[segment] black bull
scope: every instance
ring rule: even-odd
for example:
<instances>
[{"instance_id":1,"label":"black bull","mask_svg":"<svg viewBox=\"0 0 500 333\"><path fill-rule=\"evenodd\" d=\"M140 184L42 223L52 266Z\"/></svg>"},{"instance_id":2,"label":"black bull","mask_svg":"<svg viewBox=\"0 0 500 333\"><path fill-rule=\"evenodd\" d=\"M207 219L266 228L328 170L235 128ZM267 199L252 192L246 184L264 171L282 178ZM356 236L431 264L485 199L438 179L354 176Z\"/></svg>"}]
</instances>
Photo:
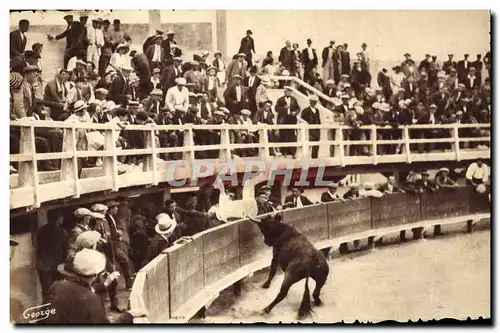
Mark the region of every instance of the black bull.
<instances>
[{"instance_id":1,"label":"black bull","mask_svg":"<svg viewBox=\"0 0 500 333\"><path fill-rule=\"evenodd\" d=\"M274 301L265 308L263 312L268 313L280 302L285 298L292 285L305 278L306 279L303 297L298 313L298 318L303 318L311 314L311 305L309 288L308 283L309 277L315 280L316 286L313 292L314 304L321 305L320 294L321 289L325 283L329 272L329 267L323 253L317 250L308 240L308 239L293 227L276 221L270 218L266 218L262 222L255 219L250 219L254 222L257 223L264 237L265 244L273 247L273 255L268 280L261 286L264 288L269 288L270 284L276 273L279 264L285 275L280 291Z\"/></svg>"}]
</instances>

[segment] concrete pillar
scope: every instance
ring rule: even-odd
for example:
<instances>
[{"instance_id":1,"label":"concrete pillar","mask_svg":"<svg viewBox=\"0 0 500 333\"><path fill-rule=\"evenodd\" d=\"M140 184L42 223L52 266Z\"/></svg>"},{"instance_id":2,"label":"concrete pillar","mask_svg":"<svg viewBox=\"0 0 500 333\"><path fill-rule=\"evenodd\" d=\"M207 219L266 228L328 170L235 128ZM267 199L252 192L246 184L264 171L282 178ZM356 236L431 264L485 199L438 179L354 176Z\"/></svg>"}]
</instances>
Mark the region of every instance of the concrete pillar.
<instances>
[{"instance_id":1,"label":"concrete pillar","mask_svg":"<svg viewBox=\"0 0 500 333\"><path fill-rule=\"evenodd\" d=\"M160 30L161 28L161 12L158 10L149 10L149 34L150 36L155 34L156 30Z\"/></svg>"},{"instance_id":2,"label":"concrete pillar","mask_svg":"<svg viewBox=\"0 0 500 333\"><path fill-rule=\"evenodd\" d=\"M233 54L228 54L226 35L227 37L226 22L226 10L216 10L216 35L215 37L217 41L216 45L218 50L223 53L223 57L231 59Z\"/></svg>"}]
</instances>

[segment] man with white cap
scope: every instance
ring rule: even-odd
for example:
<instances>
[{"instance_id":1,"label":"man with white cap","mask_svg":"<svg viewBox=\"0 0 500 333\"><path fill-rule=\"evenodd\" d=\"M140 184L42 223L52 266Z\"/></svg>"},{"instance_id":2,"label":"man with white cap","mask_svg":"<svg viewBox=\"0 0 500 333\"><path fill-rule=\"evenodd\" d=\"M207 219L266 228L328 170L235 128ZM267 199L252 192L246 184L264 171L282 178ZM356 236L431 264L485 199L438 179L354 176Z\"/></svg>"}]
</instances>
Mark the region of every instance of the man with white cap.
<instances>
[{"instance_id":1,"label":"man with white cap","mask_svg":"<svg viewBox=\"0 0 500 333\"><path fill-rule=\"evenodd\" d=\"M76 240L78 236L82 233L86 231L90 231L91 230L89 225L94 215L89 209L81 207L74 211L74 215L77 221L76 221L75 225L68 235L68 247L69 251L78 247L76 245Z\"/></svg>"},{"instance_id":2,"label":"man with white cap","mask_svg":"<svg viewBox=\"0 0 500 333\"><path fill-rule=\"evenodd\" d=\"M163 94L162 90L158 89L154 89L150 92L150 96L143 100L142 100L141 104L143 105L143 110L151 117L155 117L160 114L160 109L161 99L163 95Z\"/></svg>"},{"instance_id":3,"label":"man with white cap","mask_svg":"<svg viewBox=\"0 0 500 333\"><path fill-rule=\"evenodd\" d=\"M458 187L458 185L454 180L449 177L449 169L445 167L441 167L435 177L435 182L438 187L443 188L453 188Z\"/></svg>"},{"instance_id":4,"label":"man with white cap","mask_svg":"<svg viewBox=\"0 0 500 333\"><path fill-rule=\"evenodd\" d=\"M359 191L361 197L368 197L379 198L383 196L382 192L378 191L379 190L374 189L374 183L372 182L365 182L363 186L363 189Z\"/></svg>"},{"instance_id":5,"label":"man with white cap","mask_svg":"<svg viewBox=\"0 0 500 333\"><path fill-rule=\"evenodd\" d=\"M176 86L169 89L168 90L166 95L165 104L168 108L173 114L178 113L184 114L188 110L189 102L189 91L185 86L187 81L183 78L178 78L174 81L176 82Z\"/></svg>"},{"instance_id":6,"label":"man with white cap","mask_svg":"<svg viewBox=\"0 0 500 333\"><path fill-rule=\"evenodd\" d=\"M391 175L392 176L387 177L387 182L380 186L378 189L381 193L386 194L396 193L399 192L404 193L404 189L403 191L396 183L396 181L395 176Z\"/></svg>"},{"instance_id":7,"label":"man with white cap","mask_svg":"<svg viewBox=\"0 0 500 333\"><path fill-rule=\"evenodd\" d=\"M343 195L343 199L349 200L347 199L353 199L360 198L359 184L357 183L352 183L349 185L350 189Z\"/></svg>"},{"instance_id":8,"label":"man with white cap","mask_svg":"<svg viewBox=\"0 0 500 333\"><path fill-rule=\"evenodd\" d=\"M161 81L160 83L161 69L159 68L154 68L152 71L152 75L149 81L148 82L148 92L151 93L151 91L155 89L160 89L161 91Z\"/></svg>"},{"instance_id":9,"label":"man with white cap","mask_svg":"<svg viewBox=\"0 0 500 333\"><path fill-rule=\"evenodd\" d=\"M67 277L63 280L56 281L49 289L47 301L55 311L40 323L47 324L103 324L111 323L107 317L105 308L101 298L94 291L93 286L98 277L104 270L106 266L106 259L104 255L97 251L85 248L75 254L70 266L62 265L59 271ZM114 323L132 323L133 317L141 314L129 312L120 316Z\"/></svg>"},{"instance_id":10,"label":"man with white cap","mask_svg":"<svg viewBox=\"0 0 500 333\"><path fill-rule=\"evenodd\" d=\"M318 95L309 95L309 105L310 106L301 111L300 118L310 125L321 124L321 122L319 110L316 106L319 101ZM320 137L320 129L309 129L309 141L312 142L319 141ZM318 158L319 145L312 146L311 158Z\"/></svg>"},{"instance_id":11,"label":"man with white cap","mask_svg":"<svg viewBox=\"0 0 500 333\"><path fill-rule=\"evenodd\" d=\"M344 200L337 192L339 186L338 183L333 182L328 185L328 190L322 193L321 198L321 202L324 203L332 202L337 201L344 201Z\"/></svg>"}]
</instances>

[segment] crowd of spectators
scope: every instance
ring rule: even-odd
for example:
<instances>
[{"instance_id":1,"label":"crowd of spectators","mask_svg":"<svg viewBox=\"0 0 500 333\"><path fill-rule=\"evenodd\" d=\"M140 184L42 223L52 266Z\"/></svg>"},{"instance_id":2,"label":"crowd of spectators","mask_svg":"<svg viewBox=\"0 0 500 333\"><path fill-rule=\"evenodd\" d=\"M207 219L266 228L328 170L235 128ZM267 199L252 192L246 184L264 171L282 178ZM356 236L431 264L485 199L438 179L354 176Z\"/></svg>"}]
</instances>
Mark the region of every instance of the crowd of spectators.
<instances>
[{"instance_id":1,"label":"crowd of spectators","mask_svg":"<svg viewBox=\"0 0 500 333\"><path fill-rule=\"evenodd\" d=\"M36 120L102 123L115 123L120 130L115 143L121 149L140 149L146 146L145 133L125 129L128 124L241 124L321 124L320 106L332 111L332 122L349 126L343 133L345 140L369 140L372 132L358 127L373 124L387 127L376 131L378 139L395 140L402 138L402 126L414 124L489 123L491 116L491 82L489 76L483 78L483 65L490 71L490 55L470 62L466 54L463 60L455 62L452 55L441 65L435 56L426 55L418 66L408 53L404 54L405 60L394 67L391 75L385 67L377 76L378 87L373 87L370 72L370 57L364 42L355 60L351 61L347 44L335 45L335 40L322 50L322 63L318 63L318 53L308 38L306 48L300 50L298 43L285 42L276 63L270 50L262 61L255 54L255 43L250 29L242 40L240 48L227 66L220 51L214 51L214 61L208 61L209 51L197 51L191 60L185 59L172 31L158 31L144 41L142 50L131 50L132 38L122 29L120 20L109 21L94 17L88 25L86 15L75 20L73 15L65 15L67 28L58 36L47 36L50 42L65 38L66 44L63 67L46 83L41 79L43 44L34 43L31 50L26 50L29 22L21 19L18 29L10 33L11 72L10 77L11 119L31 118ZM35 135L37 152L61 152L64 130L52 128L37 128ZM78 150L101 150L105 144L103 132L92 130L78 130ZM184 144L183 131L156 131L155 144L161 147L178 147ZM422 139L451 137L451 130L437 127L430 129L410 130L411 138ZM220 143L220 130L198 130L193 134L196 145L211 145ZM254 143L259 141L259 131L231 130L230 141L236 143ZM269 142L297 142L296 130L283 129L268 131ZM451 148L450 142L412 144L411 149L420 152ZM311 90L287 80L273 81L273 74L288 77L297 76L318 90ZM461 128L458 133L463 137L489 136L489 131L476 128ZM352 155L373 155L372 147L356 145L345 152ZM401 153L401 145L378 145L377 154ZM310 105L302 109L292 93L296 89L309 96ZM19 127L10 130L12 154L19 152ZM57 170L60 166L57 160L39 161L39 170ZM271 155L295 155L296 147L271 148ZM268 96L268 90L274 87L285 88L284 95L273 102ZM232 152L234 157L257 155L254 149L239 149ZM488 148L488 142L461 143L461 147ZM81 166L95 166L101 163L99 158L81 160ZM126 157L119 162L138 165L142 160L137 157ZM197 152L197 158L216 157L217 151ZM309 141L319 141L319 130L309 130ZM159 156L164 159L179 159L182 154L172 153ZM318 146L312 150L312 157L317 157Z\"/></svg>"}]
</instances>

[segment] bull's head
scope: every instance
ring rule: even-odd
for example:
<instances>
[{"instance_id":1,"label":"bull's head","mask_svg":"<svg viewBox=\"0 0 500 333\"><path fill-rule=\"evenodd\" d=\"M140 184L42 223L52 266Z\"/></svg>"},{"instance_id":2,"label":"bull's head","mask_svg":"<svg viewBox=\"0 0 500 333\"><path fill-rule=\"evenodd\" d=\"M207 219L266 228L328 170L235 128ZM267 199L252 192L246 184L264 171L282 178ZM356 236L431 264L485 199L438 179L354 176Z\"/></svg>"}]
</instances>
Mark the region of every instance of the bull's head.
<instances>
[{"instance_id":1,"label":"bull's head","mask_svg":"<svg viewBox=\"0 0 500 333\"><path fill-rule=\"evenodd\" d=\"M262 220L249 217L249 220L257 224L264 237L265 244L269 246L273 246L278 238L290 229L291 227L283 223L278 222L273 218L268 217Z\"/></svg>"}]
</instances>

